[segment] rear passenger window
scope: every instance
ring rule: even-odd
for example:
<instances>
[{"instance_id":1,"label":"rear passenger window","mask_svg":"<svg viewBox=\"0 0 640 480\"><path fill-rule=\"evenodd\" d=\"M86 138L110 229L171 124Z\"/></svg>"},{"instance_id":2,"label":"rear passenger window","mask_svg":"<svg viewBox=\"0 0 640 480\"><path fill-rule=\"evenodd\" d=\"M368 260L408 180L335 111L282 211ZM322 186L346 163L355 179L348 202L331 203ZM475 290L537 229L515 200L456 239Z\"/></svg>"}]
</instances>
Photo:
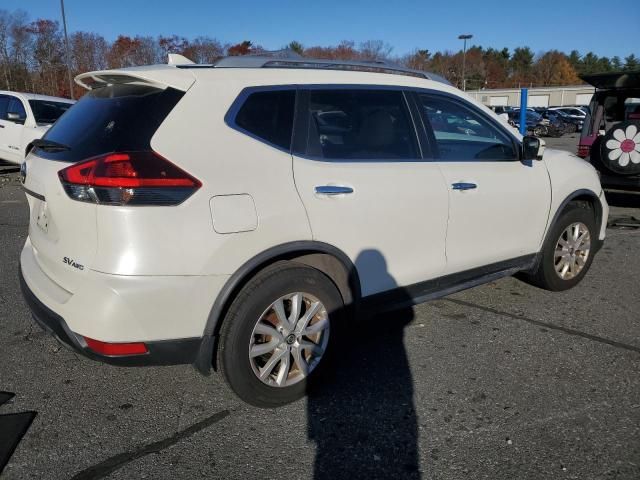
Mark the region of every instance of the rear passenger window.
<instances>
[{"instance_id":1,"label":"rear passenger window","mask_svg":"<svg viewBox=\"0 0 640 480\"><path fill-rule=\"evenodd\" d=\"M235 117L235 124L247 132L261 139L286 150L290 149L292 133L295 101L295 90L268 91L256 92L249 95Z\"/></svg>"},{"instance_id":2,"label":"rear passenger window","mask_svg":"<svg viewBox=\"0 0 640 480\"><path fill-rule=\"evenodd\" d=\"M415 133L402 92L386 90L311 90L309 101L310 117L308 154L328 159L415 159L419 158Z\"/></svg>"}]
</instances>

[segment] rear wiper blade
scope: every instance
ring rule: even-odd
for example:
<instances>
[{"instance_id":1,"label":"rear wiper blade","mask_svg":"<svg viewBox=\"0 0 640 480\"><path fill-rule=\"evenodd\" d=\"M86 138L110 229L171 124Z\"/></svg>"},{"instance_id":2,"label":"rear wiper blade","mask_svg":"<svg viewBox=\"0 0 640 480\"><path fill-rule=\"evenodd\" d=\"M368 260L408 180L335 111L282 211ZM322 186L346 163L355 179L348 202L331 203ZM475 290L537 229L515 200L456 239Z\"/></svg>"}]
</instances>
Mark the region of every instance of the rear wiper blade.
<instances>
[{"instance_id":1,"label":"rear wiper blade","mask_svg":"<svg viewBox=\"0 0 640 480\"><path fill-rule=\"evenodd\" d=\"M33 146L42 149L46 151L66 151L71 149L71 147L61 143L50 140L42 139L37 139L32 141Z\"/></svg>"}]
</instances>

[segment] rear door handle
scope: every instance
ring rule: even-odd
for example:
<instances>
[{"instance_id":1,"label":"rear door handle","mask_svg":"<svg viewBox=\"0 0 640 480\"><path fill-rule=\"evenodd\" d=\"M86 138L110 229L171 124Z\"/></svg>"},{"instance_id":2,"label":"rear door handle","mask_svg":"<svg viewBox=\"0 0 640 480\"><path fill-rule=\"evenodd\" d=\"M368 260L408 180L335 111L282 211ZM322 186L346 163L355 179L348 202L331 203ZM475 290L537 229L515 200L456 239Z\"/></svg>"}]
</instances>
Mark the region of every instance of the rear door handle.
<instances>
[{"instance_id":1,"label":"rear door handle","mask_svg":"<svg viewBox=\"0 0 640 480\"><path fill-rule=\"evenodd\" d=\"M323 185L325 186L315 186L315 193L319 195L323 195L332 196L337 195L350 194L354 192L353 188L344 186Z\"/></svg>"},{"instance_id":2,"label":"rear door handle","mask_svg":"<svg viewBox=\"0 0 640 480\"><path fill-rule=\"evenodd\" d=\"M474 183L460 182L456 183L452 183L452 189L455 190L467 190L476 189L477 187L478 186Z\"/></svg>"}]
</instances>

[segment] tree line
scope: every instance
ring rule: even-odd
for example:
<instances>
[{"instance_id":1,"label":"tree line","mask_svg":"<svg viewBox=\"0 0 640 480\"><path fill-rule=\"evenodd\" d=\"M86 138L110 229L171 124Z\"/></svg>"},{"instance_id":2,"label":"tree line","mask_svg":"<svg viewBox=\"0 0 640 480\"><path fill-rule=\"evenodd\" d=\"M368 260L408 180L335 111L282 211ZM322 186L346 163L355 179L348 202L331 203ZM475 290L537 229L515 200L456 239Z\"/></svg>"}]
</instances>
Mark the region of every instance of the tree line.
<instances>
[{"instance_id":1,"label":"tree line","mask_svg":"<svg viewBox=\"0 0 640 480\"><path fill-rule=\"evenodd\" d=\"M500 50L473 45L466 52L465 76L467 89L552 86L581 84L579 75L584 74L624 70L630 71L640 68L639 59L633 54L626 57L601 57L591 52L581 55L576 49L568 54L555 50L535 53L528 47L519 47L511 51L506 48ZM47 19L30 20L26 12L0 10L0 89L69 97L65 42L59 21ZM166 63L168 53L179 53L198 63L211 63L221 56L266 53L263 47L248 40L235 44L224 43L208 36L201 36L191 39L179 36L119 36L112 42L93 32L76 31L69 34L69 62L73 76L86 71L161 63ZM371 40L357 44L347 40L332 46L305 46L295 40L282 48L305 57L362 61L385 60L393 61L414 69L434 72L446 78L458 87L462 87L463 50L431 52L427 49L418 49L407 55L395 55L392 46L380 40ZM83 89L74 84L74 97L78 97L85 93Z\"/></svg>"}]
</instances>

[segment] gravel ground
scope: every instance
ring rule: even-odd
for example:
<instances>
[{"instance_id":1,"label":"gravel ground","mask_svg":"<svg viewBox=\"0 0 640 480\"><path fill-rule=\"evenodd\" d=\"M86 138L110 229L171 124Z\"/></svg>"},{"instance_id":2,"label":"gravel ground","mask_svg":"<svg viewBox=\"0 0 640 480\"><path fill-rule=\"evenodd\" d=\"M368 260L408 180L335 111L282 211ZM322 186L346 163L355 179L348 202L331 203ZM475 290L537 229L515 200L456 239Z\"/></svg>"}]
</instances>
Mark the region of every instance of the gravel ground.
<instances>
[{"instance_id":1,"label":"gravel ground","mask_svg":"<svg viewBox=\"0 0 640 480\"><path fill-rule=\"evenodd\" d=\"M640 255L640 229L619 226L608 230L608 238L585 280L575 289L562 293L548 293L508 278L393 314L355 330L351 348L340 360L340 367L319 393L277 410L259 410L240 403L217 375L202 377L189 366L125 369L95 363L64 349L35 326L21 297L17 280L17 258L27 233L27 206L14 173L0 176L0 389L17 393L13 401L0 409L3 414L35 409L38 415L3 473L6 479L255 478L279 478L568 479L640 479ZM638 196L612 196L612 216L629 225L640 216ZM576 138L551 139L546 144L575 149Z\"/></svg>"}]
</instances>

